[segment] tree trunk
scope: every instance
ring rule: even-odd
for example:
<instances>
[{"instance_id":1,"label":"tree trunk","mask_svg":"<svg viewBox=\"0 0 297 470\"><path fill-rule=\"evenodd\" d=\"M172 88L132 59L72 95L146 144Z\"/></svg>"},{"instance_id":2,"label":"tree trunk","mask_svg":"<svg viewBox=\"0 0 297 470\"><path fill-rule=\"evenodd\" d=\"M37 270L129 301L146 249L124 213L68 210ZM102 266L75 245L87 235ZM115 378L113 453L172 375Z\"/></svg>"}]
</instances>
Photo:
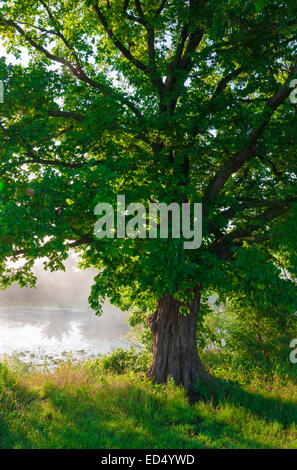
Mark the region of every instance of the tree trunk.
<instances>
[{"instance_id":1,"label":"tree trunk","mask_svg":"<svg viewBox=\"0 0 297 470\"><path fill-rule=\"evenodd\" d=\"M190 312L186 315L182 315L179 311L182 304L170 294L163 298L159 299L155 313L149 317L148 322L152 333L153 341L152 349L153 355L153 361L147 375L158 383L165 383L169 377L173 378L177 385L182 385L190 397L195 395L195 384L198 380L202 381L205 385L210 385L214 382L213 378L205 369L199 357L197 349L197 315L200 305L201 291L197 288L193 301L188 305Z\"/></svg>"}]
</instances>

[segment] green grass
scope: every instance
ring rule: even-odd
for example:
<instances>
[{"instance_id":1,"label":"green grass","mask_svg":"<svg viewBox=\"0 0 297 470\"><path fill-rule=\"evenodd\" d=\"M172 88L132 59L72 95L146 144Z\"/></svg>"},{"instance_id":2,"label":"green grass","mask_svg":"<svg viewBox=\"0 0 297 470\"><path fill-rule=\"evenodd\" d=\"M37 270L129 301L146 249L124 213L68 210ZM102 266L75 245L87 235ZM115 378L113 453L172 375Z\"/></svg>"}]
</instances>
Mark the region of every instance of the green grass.
<instances>
[{"instance_id":1,"label":"green grass","mask_svg":"<svg viewBox=\"0 0 297 470\"><path fill-rule=\"evenodd\" d=\"M183 391L172 384L164 386L155 386L143 378L140 373L130 372L114 375L104 370L100 365L76 364L65 362L52 371L39 371L14 363L0 364L0 448L7 448L156 448L297 448L297 388L293 378L284 380L276 376L270 379L257 376L249 383L230 383L228 397L222 394L217 404L201 401L192 406L188 404Z\"/></svg>"}]
</instances>

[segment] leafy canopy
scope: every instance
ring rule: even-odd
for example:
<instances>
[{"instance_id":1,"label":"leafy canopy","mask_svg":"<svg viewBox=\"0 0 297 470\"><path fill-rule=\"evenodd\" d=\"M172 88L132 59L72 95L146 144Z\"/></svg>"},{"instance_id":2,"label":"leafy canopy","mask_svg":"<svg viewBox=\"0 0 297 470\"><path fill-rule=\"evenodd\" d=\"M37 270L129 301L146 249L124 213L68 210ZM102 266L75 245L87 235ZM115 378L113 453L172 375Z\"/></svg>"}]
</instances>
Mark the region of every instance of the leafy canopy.
<instances>
[{"instance_id":1,"label":"leafy canopy","mask_svg":"<svg viewBox=\"0 0 297 470\"><path fill-rule=\"evenodd\" d=\"M49 270L61 269L70 249L79 250L82 267L94 266L98 269L90 300L92 307L100 311L100 297L108 295L113 303L143 312L154 308L156 299L169 290L182 300L200 283L205 292L214 291L233 299L247 299L259 309L269 307L276 303L283 312L294 310L296 300L294 280L296 276L296 137L297 125L296 105L290 101L291 81L297 77L296 0L101 0L8 0L0 2L0 34L7 50L18 58L25 47L31 60L27 67L0 62L0 78L5 82L5 103L0 106L0 195L0 236L1 282L4 287L15 281L31 286L35 281L31 271L35 258L43 257ZM125 194L127 203L132 202L203 202L203 246L198 250L183 250L183 239L96 239L92 233L95 222L94 209L98 202L116 203L116 194ZM23 259L19 267L12 267L11 260Z\"/></svg>"}]
</instances>

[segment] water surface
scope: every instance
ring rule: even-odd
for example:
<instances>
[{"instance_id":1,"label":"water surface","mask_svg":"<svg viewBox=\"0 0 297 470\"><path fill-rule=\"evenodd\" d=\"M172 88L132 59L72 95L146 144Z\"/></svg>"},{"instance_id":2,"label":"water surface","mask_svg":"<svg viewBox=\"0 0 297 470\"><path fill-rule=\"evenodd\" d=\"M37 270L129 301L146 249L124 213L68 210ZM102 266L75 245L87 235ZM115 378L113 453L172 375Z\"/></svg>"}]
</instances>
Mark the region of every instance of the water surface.
<instances>
[{"instance_id":1,"label":"water surface","mask_svg":"<svg viewBox=\"0 0 297 470\"><path fill-rule=\"evenodd\" d=\"M22 306L0 306L0 355L8 355L17 354L22 361L39 364L45 361L54 362L70 354L75 358L92 357L109 352L119 347L126 348L130 344L125 337L129 329L124 320L125 315L107 304L104 308L103 317L96 316L93 311L86 308L81 308Z\"/></svg>"},{"instance_id":2,"label":"water surface","mask_svg":"<svg viewBox=\"0 0 297 470\"><path fill-rule=\"evenodd\" d=\"M11 355L15 352L22 361L37 363L48 360L53 362L70 354L77 358L107 353L118 347L126 348L129 344L125 337L129 329L125 320L126 314L112 306L107 300L104 304L102 317L96 316L93 311L88 308L88 298L96 271L90 269L82 271L77 268L78 264L77 258L71 256L65 263L65 271L48 272L44 270L42 260L36 261L34 271L38 280L36 288L21 288L15 283L5 291L0 292L0 355Z\"/></svg>"}]
</instances>

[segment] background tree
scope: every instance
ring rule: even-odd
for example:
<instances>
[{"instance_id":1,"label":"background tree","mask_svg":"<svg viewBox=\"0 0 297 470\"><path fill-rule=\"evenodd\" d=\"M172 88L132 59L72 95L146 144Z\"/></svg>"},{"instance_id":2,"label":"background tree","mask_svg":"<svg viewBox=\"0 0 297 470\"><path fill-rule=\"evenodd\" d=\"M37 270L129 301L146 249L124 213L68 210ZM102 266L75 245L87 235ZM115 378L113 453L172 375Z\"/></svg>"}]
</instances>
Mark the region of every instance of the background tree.
<instances>
[{"instance_id":1,"label":"background tree","mask_svg":"<svg viewBox=\"0 0 297 470\"><path fill-rule=\"evenodd\" d=\"M295 368L290 364L289 359L292 348L289 343L296 337L296 314L288 312L276 305L262 307L256 302L252 304L249 299L243 298L234 302L234 299L219 309L211 309L204 317L202 326L198 331L198 345L212 367L217 363L221 368L223 363L227 371L234 370L236 375L240 370L245 373L246 380L249 376L249 372L253 373L257 370L262 373L271 375L277 372L287 374L293 372Z\"/></svg>"},{"instance_id":2,"label":"background tree","mask_svg":"<svg viewBox=\"0 0 297 470\"><path fill-rule=\"evenodd\" d=\"M153 361L147 375L162 383L170 376L190 393L199 379L211 384L211 378L199 359L196 342L196 326L201 297L212 291L230 299L261 299L262 309L278 304L278 311L285 315L296 307L294 279L296 272L295 234L296 230L296 107L289 99L292 79L297 77L296 40L297 8L295 0L245 0L102 0L98 1L48 0L9 0L0 3L0 30L7 49L18 57L22 47L27 48L30 58L29 67L0 65L6 91L5 104L0 107L1 173L1 282L4 287L17 280L22 285L33 285L35 281L31 271L35 258L46 257L45 266L52 270L61 269L70 249L78 249L84 267L94 266L98 271L90 298L90 305L99 312L102 298L107 295L114 304L141 314L151 312L148 319L153 338ZM95 205L99 202L116 203L116 194L126 194L126 202L203 202L203 246L198 250L183 250L183 239L96 239L93 235ZM22 265L13 269L7 260L23 259ZM287 278L281 276L280 265L285 265Z\"/></svg>"}]
</instances>

